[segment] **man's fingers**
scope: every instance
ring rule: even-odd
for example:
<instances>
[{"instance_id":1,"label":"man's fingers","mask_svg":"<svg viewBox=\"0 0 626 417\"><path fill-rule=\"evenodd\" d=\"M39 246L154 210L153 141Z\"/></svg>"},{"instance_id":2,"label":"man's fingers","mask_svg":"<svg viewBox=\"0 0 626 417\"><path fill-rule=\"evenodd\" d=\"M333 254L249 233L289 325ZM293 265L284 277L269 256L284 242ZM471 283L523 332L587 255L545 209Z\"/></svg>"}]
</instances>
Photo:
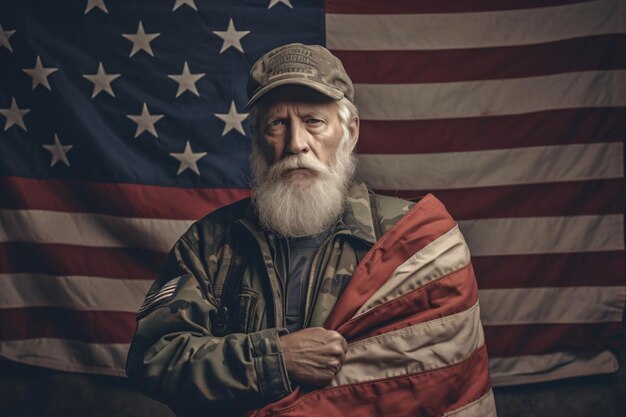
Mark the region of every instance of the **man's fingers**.
<instances>
[{"instance_id":1,"label":"man's fingers","mask_svg":"<svg viewBox=\"0 0 626 417\"><path fill-rule=\"evenodd\" d=\"M348 348L348 344L345 338L339 332L335 331L331 331L334 340L340 342L341 346L345 352Z\"/></svg>"},{"instance_id":2,"label":"man's fingers","mask_svg":"<svg viewBox=\"0 0 626 417\"><path fill-rule=\"evenodd\" d=\"M280 337L287 370L291 378L302 383L327 384L341 368L345 361L348 344L344 337L336 331L319 327L300 330Z\"/></svg>"},{"instance_id":3,"label":"man's fingers","mask_svg":"<svg viewBox=\"0 0 626 417\"><path fill-rule=\"evenodd\" d=\"M336 358L329 361L329 366L330 368L333 372L334 373L341 367L342 363L342 359L340 358Z\"/></svg>"},{"instance_id":4,"label":"man's fingers","mask_svg":"<svg viewBox=\"0 0 626 417\"><path fill-rule=\"evenodd\" d=\"M349 347L348 343L344 337L342 335L342 345L344 352L348 352L347 351Z\"/></svg>"}]
</instances>

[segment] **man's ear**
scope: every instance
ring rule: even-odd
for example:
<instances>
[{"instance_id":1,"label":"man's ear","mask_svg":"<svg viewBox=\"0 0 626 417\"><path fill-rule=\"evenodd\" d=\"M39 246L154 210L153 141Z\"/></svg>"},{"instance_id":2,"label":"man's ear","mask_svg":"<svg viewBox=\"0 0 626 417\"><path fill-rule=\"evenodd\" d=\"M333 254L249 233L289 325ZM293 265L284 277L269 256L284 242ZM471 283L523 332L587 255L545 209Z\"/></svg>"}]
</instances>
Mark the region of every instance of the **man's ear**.
<instances>
[{"instance_id":1,"label":"man's ear","mask_svg":"<svg viewBox=\"0 0 626 417\"><path fill-rule=\"evenodd\" d=\"M359 136L359 129L360 121L357 115L351 119L351 120L348 127L349 129L352 145L352 150L354 150L356 146Z\"/></svg>"}]
</instances>

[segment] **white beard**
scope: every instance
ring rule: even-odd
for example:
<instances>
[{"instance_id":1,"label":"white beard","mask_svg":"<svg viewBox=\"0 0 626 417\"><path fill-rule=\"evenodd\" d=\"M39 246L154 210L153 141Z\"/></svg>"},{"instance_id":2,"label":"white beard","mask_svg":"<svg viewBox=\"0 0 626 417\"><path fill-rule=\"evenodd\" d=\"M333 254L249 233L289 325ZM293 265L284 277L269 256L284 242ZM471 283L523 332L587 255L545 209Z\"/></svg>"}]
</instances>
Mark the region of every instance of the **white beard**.
<instances>
[{"instance_id":1,"label":"white beard","mask_svg":"<svg viewBox=\"0 0 626 417\"><path fill-rule=\"evenodd\" d=\"M344 137L341 140L333 161L327 166L308 154L302 153L287 157L269 167L264 156L256 144L252 146L251 163L253 195L252 201L262 226L284 237L299 237L319 234L334 224L343 212L346 193L353 178L356 167L356 161L351 152L350 140ZM315 172L316 176L310 186L304 187L293 184L298 174L292 174L294 177L284 175L286 171L296 168L306 168Z\"/></svg>"}]
</instances>

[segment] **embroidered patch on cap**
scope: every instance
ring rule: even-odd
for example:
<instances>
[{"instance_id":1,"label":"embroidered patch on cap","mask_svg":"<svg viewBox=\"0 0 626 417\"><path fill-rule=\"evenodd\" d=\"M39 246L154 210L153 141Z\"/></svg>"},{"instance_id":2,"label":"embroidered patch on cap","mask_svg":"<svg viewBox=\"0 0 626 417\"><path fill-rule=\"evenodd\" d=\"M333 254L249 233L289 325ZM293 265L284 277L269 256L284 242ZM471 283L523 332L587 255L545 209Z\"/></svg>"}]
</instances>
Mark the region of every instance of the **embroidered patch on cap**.
<instances>
[{"instance_id":1,"label":"embroidered patch on cap","mask_svg":"<svg viewBox=\"0 0 626 417\"><path fill-rule=\"evenodd\" d=\"M177 277L169 281L160 288L157 292L147 296L136 315L140 316L146 312L152 307L162 303L171 299L176 291L177 285L179 282L181 277Z\"/></svg>"}]
</instances>

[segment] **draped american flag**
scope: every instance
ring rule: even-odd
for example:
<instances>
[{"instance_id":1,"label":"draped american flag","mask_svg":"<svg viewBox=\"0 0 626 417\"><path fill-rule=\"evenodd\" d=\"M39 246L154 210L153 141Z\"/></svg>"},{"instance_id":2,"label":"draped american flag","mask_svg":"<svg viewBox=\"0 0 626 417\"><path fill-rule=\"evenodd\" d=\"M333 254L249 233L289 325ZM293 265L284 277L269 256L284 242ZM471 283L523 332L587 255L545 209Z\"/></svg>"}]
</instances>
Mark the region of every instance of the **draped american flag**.
<instances>
[{"instance_id":1,"label":"draped american flag","mask_svg":"<svg viewBox=\"0 0 626 417\"><path fill-rule=\"evenodd\" d=\"M623 147L626 119L626 4L621 0L394 1L360 0L161 0L157 1L73 0L51 2L26 0L0 3L0 355L11 360L63 370L122 375L137 310L174 240L196 219L218 207L247 196L249 139L245 108L247 72L252 64L266 50L290 42L327 45L343 62L353 80L361 116L358 175L379 192L408 198L434 192L458 221L473 254L493 382L502 385L616 371L617 363L612 351L618 346L624 302Z\"/></svg>"}]
</instances>

